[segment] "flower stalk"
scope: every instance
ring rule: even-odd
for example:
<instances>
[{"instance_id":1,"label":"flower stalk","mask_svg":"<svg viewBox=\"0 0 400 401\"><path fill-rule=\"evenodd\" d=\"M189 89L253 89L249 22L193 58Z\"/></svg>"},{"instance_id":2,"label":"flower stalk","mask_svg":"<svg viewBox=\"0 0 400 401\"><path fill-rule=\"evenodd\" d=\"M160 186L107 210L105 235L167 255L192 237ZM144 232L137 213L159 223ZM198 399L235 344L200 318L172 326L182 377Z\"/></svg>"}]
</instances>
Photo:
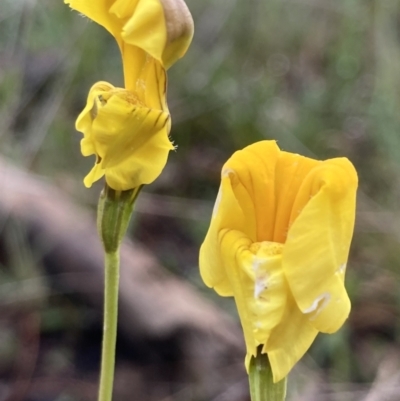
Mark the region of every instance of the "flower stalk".
<instances>
[{"instance_id":1,"label":"flower stalk","mask_svg":"<svg viewBox=\"0 0 400 401\"><path fill-rule=\"evenodd\" d=\"M98 401L110 401L112 398L114 375L117 326L119 282L119 252L105 253L105 273L104 308L103 331L101 369Z\"/></svg>"},{"instance_id":2,"label":"flower stalk","mask_svg":"<svg viewBox=\"0 0 400 401\"><path fill-rule=\"evenodd\" d=\"M120 245L127 229L133 209L135 201L140 191L141 187L127 191L115 191L106 185L100 196L98 208L98 218L97 223L99 235L101 239L105 253L104 309L103 336L102 346L101 369L98 401L111 401L113 388L115 361L115 355L117 328L119 281L120 251Z\"/></svg>"},{"instance_id":3,"label":"flower stalk","mask_svg":"<svg viewBox=\"0 0 400 401\"><path fill-rule=\"evenodd\" d=\"M276 383L273 382L273 378L272 371L267 354L261 354L261 347L258 347L257 352L257 356L251 358L249 369L249 380L251 401L284 401L286 397L286 377Z\"/></svg>"}]
</instances>

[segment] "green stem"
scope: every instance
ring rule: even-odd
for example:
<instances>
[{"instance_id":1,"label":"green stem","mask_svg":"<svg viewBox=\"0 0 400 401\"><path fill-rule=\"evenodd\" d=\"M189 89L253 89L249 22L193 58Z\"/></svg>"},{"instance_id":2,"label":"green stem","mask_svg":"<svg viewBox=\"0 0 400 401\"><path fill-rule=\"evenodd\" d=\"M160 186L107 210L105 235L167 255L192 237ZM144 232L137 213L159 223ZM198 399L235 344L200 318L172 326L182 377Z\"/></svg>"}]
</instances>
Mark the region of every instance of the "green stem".
<instances>
[{"instance_id":1,"label":"green stem","mask_svg":"<svg viewBox=\"0 0 400 401\"><path fill-rule=\"evenodd\" d=\"M256 358L251 358L249 373L249 378L251 401L284 401L286 397L286 377L277 383L273 383L272 371L267 354L262 354L259 348Z\"/></svg>"},{"instance_id":2,"label":"green stem","mask_svg":"<svg viewBox=\"0 0 400 401\"><path fill-rule=\"evenodd\" d=\"M115 252L105 254L105 281L104 304L103 340L102 347L101 374L100 378L99 401L112 401L112 395L114 375L115 355L117 327L118 303L119 275L119 249Z\"/></svg>"},{"instance_id":3,"label":"green stem","mask_svg":"<svg viewBox=\"0 0 400 401\"><path fill-rule=\"evenodd\" d=\"M125 191L116 191L106 185L99 199L97 222L98 231L105 253L104 315L103 336L100 382L98 401L111 401L112 397L114 376L116 340L117 332L118 298L119 282L120 246L127 229L134 205L136 199L140 191L141 187Z\"/></svg>"}]
</instances>

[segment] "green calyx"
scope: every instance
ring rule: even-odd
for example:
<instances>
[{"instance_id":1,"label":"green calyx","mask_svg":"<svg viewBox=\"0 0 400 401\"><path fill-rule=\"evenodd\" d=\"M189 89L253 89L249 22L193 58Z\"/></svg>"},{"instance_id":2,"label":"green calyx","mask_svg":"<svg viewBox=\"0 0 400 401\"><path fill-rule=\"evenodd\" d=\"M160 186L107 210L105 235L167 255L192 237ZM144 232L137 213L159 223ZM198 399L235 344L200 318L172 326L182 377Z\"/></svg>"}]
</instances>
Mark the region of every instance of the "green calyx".
<instances>
[{"instance_id":1,"label":"green calyx","mask_svg":"<svg viewBox=\"0 0 400 401\"><path fill-rule=\"evenodd\" d=\"M106 184L104 189L101 194L98 205L97 224L98 232L104 247L105 253L114 253L118 250L129 224L135 201L141 189L141 186L137 188L125 191L117 191L111 188Z\"/></svg>"},{"instance_id":2,"label":"green calyx","mask_svg":"<svg viewBox=\"0 0 400 401\"><path fill-rule=\"evenodd\" d=\"M249 383L250 387L251 401L284 401L286 397L286 377L277 383L273 383L272 369L267 354L262 353L262 347L258 347L257 352L257 356L251 358L249 370Z\"/></svg>"}]
</instances>

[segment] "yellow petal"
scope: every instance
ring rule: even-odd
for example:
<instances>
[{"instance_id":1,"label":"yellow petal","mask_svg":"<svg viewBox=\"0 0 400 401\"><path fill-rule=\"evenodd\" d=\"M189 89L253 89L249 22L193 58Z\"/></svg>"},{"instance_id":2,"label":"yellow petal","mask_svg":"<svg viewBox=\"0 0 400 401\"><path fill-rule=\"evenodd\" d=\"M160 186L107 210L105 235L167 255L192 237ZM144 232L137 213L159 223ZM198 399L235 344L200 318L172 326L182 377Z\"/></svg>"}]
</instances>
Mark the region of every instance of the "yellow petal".
<instances>
[{"instance_id":1,"label":"yellow petal","mask_svg":"<svg viewBox=\"0 0 400 401\"><path fill-rule=\"evenodd\" d=\"M274 227L274 220L276 204L275 185L275 170L280 151L275 141L262 141L247 147L241 151L235 152L224 166L223 171L227 172L232 171L235 173L232 177L232 186L235 196L239 203L241 208L245 214L246 220L241 229L246 231L253 242L270 241L276 242L273 237Z\"/></svg>"},{"instance_id":2,"label":"yellow petal","mask_svg":"<svg viewBox=\"0 0 400 401\"><path fill-rule=\"evenodd\" d=\"M86 105L82 112L79 115L76 122L76 128L78 131L83 133L84 137L81 142L81 151L84 156L88 156L97 153L96 149L96 145L92 133L92 127L94 119L97 115L97 108L96 99L103 94L115 89L112 85L106 82L100 81L93 85L89 92Z\"/></svg>"},{"instance_id":3,"label":"yellow petal","mask_svg":"<svg viewBox=\"0 0 400 401\"><path fill-rule=\"evenodd\" d=\"M98 110L94 109L95 105L95 101L98 96L102 95L111 91L115 89L114 85L104 81L100 81L94 84L93 84L89 91L86 105L84 109L80 114L77 119L76 125L76 129L82 132L86 127L88 125L90 125Z\"/></svg>"},{"instance_id":4,"label":"yellow petal","mask_svg":"<svg viewBox=\"0 0 400 401\"><path fill-rule=\"evenodd\" d=\"M253 296L252 286L254 289L254 281L249 277L247 273L242 267L243 252L249 249L251 245L251 241L239 231L225 229L220 232L220 238L221 258L223 266L226 270L227 278L230 284L235 300L244 334L247 352L249 354L255 354L257 345L253 330L253 314L247 302L249 296Z\"/></svg>"},{"instance_id":5,"label":"yellow petal","mask_svg":"<svg viewBox=\"0 0 400 401\"><path fill-rule=\"evenodd\" d=\"M169 152L173 147L168 137L167 130L164 128L148 138L148 140L143 146L136 150L125 160L114 167L106 169L106 180L109 186L116 190L125 190L137 187L144 184L151 184L161 173L166 164Z\"/></svg>"},{"instance_id":6,"label":"yellow petal","mask_svg":"<svg viewBox=\"0 0 400 401\"><path fill-rule=\"evenodd\" d=\"M244 333L247 350L247 355L255 355L257 346L266 342L272 329L278 324L284 312L288 289L281 264L281 244L265 242L254 244L246 232L247 218L244 214L242 207L250 206L245 203L239 204L237 196L243 197L247 195L234 170L228 170L224 166L220 190L215 204L210 227L200 251L200 273L205 283L216 290L219 294L225 296L234 295Z\"/></svg>"},{"instance_id":7,"label":"yellow petal","mask_svg":"<svg viewBox=\"0 0 400 401\"><path fill-rule=\"evenodd\" d=\"M238 263L240 267L250 277L250 282L242 283L245 292L241 293L247 298L239 300L235 291L235 299L237 304L243 303L242 308L246 308L250 311L245 315L250 319L246 324L251 326L256 346L267 343L271 333L281 320L286 307L288 289L282 266L282 251L283 245L269 242L256 243L251 245L249 250L244 250L240 256ZM253 349L251 355L255 355L257 349Z\"/></svg>"},{"instance_id":8,"label":"yellow petal","mask_svg":"<svg viewBox=\"0 0 400 401\"><path fill-rule=\"evenodd\" d=\"M289 292L282 268L282 245L280 244L266 242L254 244L240 232L224 230L220 238L221 256L234 296L244 334L247 351L247 359L256 353L257 346L266 343L285 313L287 296Z\"/></svg>"},{"instance_id":9,"label":"yellow petal","mask_svg":"<svg viewBox=\"0 0 400 401\"><path fill-rule=\"evenodd\" d=\"M144 103L150 108L154 108L168 112L166 100L167 82L167 78L165 70L160 63L153 59L148 57L142 71L136 84L136 91L141 99L144 99Z\"/></svg>"},{"instance_id":10,"label":"yellow petal","mask_svg":"<svg viewBox=\"0 0 400 401\"><path fill-rule=\"evenodd\" d=\"M125 88L136 93L138 88L143 88L145 82L141 76L146 68L146 64L150 58L143 50L128 44L122 41L121 47L122 59L124 76L124 80ZM137 95L142 99L145 97ZM145 92L142 90L143 94Z\"/></svg>"},{"instance_id":11,"label":"yellow petal","mask_svg":"<svg viewBox=\"0 0 400 401\"><path fill-rule=\"evenodd\" d=\"M112 34L116 39L119 43L121 41L122 27L122 21L116 16L110 14L109 10L113 2L112 0L98 0L94 1L82 0L64 0L65 3L69 5L72 9L76 10L97 23L102 26Z\"/></svg>"},{"instance_id":12,"label":"yellow petal","mask_svg":"<svg viewBox=\"0 0 400 401\"><path fill-rule=\"evenodd\" d=\"M139 1L140 0L109 0L108 3L110 4L109 11L110 14L114 14L116 17L122 21L125 21L129 19L134 13L136 8Z\"/></svg>"},{"instance_id":13,"label":"yellow petal","mask_svg":"<svg viewBox=\"0 0 400 401\"><path fill-rule=\"evenodd\" d=\"M229 175L223 175L219 192L214 208L209 230L200 250L200 259L199 263L201 276L206 285L215 289L216 292L223 296L233 296L233 291L224 264L221 253L221 242L226 232L236 230L241 233L245 222L245 218L238 202L233 193Z\"/></svg>"},{"instance_id":14,"label":"yellow petal","mask_svg":"<svg viewBox=\"0 0 400 401\"><path fill-rule=\"evenodd\" d=\"M277 160L274 179L275 197L276 206L275 211L275 215L269 213L267 218L274 220L273 229L272 240L281 243L285 243L288 231L294 203L298 193L299 189L310 170L320 162L300 155L286 152L280 152ZM305 205L297 205L298 208Z\"/></svg>"},{"instance_id":15,"label":"yellow petal","mask_svg":"<svg viewBox=\"0 0 400 401\"><path fill-rule=\"evenodd\" d=\"M125 159L137 149L143 146L149 138L166 126L169 119L169 114L162 111L145 107L129 92L124 90L115 90L108 93L104 93L98 101L97 112L96 118L94 119L91 127L93 140L96 144L97 153L102 157L102 168L110 168L121 162Z\"/></svg>"},{"instance_id":16,"label":"yellow petal","mask_svg":"<svg viewBox=\"0 0 400 401\"><path fill-rule=\"evenodd\" d=\"M162 64L164 68L168 68L185 54L191 42L193 35L193 20L184 0L139 0L136 7L129 20L125 23L122 36L125 43L141 49ZM128 15L125 11L124 15Z\"/></svg>"},{"instance_id":17,"label":"yellow petal","mask_svg":"<svg viewBox=\"0 0 400 401\"><path fill-rule=\"evenodd\" d=\"M167 69L172 65L180 58L184 56L193 38L194 28L193 20L189 10L183 0L161 0L164 10L167 32L167 44L162 57L164 65Z\"/></svg>"},{"instance_id":18,"label":"yellow petal","mask_svg":"<svg viewBox=\"0 0 400 401\"><path fill-rule=\"evenodd\" d=\"M277 382L286 377L295 364L296 364L309 348L314 340L318 332L310 323L308 317L301 313L289 291L284 315L282 316L281 323L277 326L272 331L267 343L263 346L263 353L268 353L269 360L272 368L274 382Z\"/></svg>"},{"instance_id":19,"label":"yellow petal","mask_svg":"<svg viewBox=\"0 0 400 401\"><path fill-rule=\"evenodd\" d=\"M146 105L150 108L154 108L168 112L166 100L167 79L165 70L158 61L148 56L144 52L137 48L130 46L130 50L124 53L123 62L125 81L125 87L129 90L137 94L138 98Z\"/></svg>"},{"instance_id":20,"label":"yellow petal","mask_svg":"<svg viewBox=\"0 0 400 401\"><path fill-rule=\"evenodd\" d=\"M83 156L89 156L95 154L96 154L95 146L91 138L90 137L86 137L81 140L81 152Z\"/></svg>"},{"instance_id":21,"label":"yellow petal","mask_svg":"<svg viewBox=\"0 0 400 401\"><path fill-rule=\"evenodd\" d=\"M96 163L92 169L84 179L84 185L88 188L90 188L94 182L98 180L105 175L105 170L102 169L99 163L96 162Z\"/></svg>"},{"instance_id":22,"label":"yellow petal","mask_svg":"<svg viewBox=\"0 0 400 401\"><path fill-rule=\"evenodd\" d=\"M162 55L167 42L167 31L164 13L160 0L139 0L134 12L124 26L123 31L123 40L127 43L142 49L152 57L162 63Z\"/></svg>"},{"instance_id":23,"label":"yellow petal","mask_svg":"<svg viewBox=\"0 0 400 401\"><path fill-rule=\"evenodd\" d=\"M102 168L110 168L114 167L142 148L148 146L149 139L165 128L170 117L168 114L158 110L142 108L138 108L130 114L128 119L124 121L119 130L118 135L115 139L109 146L102 162ZM172 150L173 146L169 144L168 149ZM101 119L99 119L98 124L101 125Z\"/></svg>"},{"instance_id":24,"label":"yellow petal","mask_svg":"<svg viewBox=\"0 0 400 401\"><path fill-rule=\"evenodd\" d=\"M283 264L286 276L292 293L300 310L307 315L311 325L321 332L332 333L339 329L348 316L350 309L350 302L343 284L343 274L347 260L354 226L357 177L354 168L347 159L333 159L320 164L310 172L300 189L293 208L293 213L297 214L298 210L297 204L304 204L304 198L309 200L290 228L283 254Z\"/></svg>"}]
</instances>

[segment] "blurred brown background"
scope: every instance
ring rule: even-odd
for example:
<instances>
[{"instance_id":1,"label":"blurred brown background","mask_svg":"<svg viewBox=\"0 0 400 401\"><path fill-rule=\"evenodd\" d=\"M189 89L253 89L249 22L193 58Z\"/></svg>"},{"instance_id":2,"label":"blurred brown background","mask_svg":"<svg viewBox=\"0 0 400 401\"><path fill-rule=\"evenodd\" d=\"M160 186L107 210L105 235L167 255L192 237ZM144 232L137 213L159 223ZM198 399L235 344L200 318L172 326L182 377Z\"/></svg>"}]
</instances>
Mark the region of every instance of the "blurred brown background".
<instances>
[{"instance_id":1,"label":"blurred brown background","mask_svg":"<svg viewBox=\"0 0 400 401\"><path fill-rule=\"evenodd\" d=\"M288 401L351 401L400 400L399 286L400 252L400 0L204 0L187 0L197 28L189 53L169 71L169 105L173 120L172 137L177 147L160 179L145 189L137 204L128 240L123 249L120 326L114 400L173 401L248 401L246 377L243 366L244 349L233 301L219 298L202 284L198 271L197 257L218 187L221 165L234 151L261 139L276 139L282 149L321 159L346 155L358 169L360 183L356 229L348 266L347 287L354 307L346 326L333 336L321 335L289 377ZM88 191L81 182L95 160L79 155L80 134L74 131L74 120L84 105L89 87L100 79L122 86L121 60L115 40L102 28L71 10L59 0L0 0L0 401L87 401L96 399L101 333L102 257L95 231L95 210L101 182Z\"/></svg>"}]
</instances>

